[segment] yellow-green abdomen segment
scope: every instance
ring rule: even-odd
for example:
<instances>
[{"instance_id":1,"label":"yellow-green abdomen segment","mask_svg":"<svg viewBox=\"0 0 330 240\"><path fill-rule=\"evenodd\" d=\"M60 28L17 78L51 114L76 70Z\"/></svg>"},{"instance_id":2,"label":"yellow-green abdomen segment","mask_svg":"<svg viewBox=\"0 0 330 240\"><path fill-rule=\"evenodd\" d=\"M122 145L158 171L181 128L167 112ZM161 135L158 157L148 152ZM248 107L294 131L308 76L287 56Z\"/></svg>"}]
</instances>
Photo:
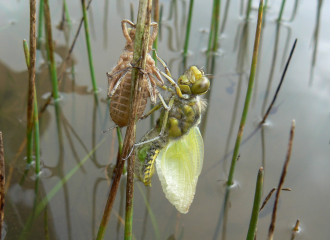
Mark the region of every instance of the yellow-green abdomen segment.
<instances>
[{"instance_id":1,"label":"yellow-green abdomen segment","mask_svg":"<svg viewBox=\"0 0 330 240\"><path fill-rule=\"evenodd\" d=\"M137 158L135 162L135 176L140 180L147 186L151 186L151 179L155 172L155 161L160 151L160 150L166 146L168 142L167 140L163 138L159 138L159 139L141 146L136 149L137 157ZM140 140L143 141L153 138L156 135L160 133L155 128L151 130Z\"/></svg>"}]
</instances>

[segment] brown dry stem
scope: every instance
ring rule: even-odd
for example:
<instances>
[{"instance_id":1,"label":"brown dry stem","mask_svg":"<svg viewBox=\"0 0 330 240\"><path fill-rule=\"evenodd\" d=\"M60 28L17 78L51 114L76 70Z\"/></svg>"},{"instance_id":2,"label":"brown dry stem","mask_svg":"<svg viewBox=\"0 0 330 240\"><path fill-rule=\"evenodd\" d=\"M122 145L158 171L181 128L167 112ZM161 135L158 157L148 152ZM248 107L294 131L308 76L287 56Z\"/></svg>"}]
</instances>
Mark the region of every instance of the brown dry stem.
<instances>
[{"instance_id":1,"label":"brown dry stem","mask_svg":"<svg viewBox=\"0 0 330 240\"><path fill-rule=\"evenodd\" d=\"M289 141L286 158L283 168L281 176L279 181L278 188L279 189L281 189L283 185L287 171L287 169L289 162L291 154L293 141L295 129L295 120L292 120L292 124L291 128ZM268 240L272 240L275 228L276 215L278 202L280 195L281 191L277 191L276 193L276 197L273 209L272 216L271 224L270 225L268 235Z\"/></svg>"}]
</instances>

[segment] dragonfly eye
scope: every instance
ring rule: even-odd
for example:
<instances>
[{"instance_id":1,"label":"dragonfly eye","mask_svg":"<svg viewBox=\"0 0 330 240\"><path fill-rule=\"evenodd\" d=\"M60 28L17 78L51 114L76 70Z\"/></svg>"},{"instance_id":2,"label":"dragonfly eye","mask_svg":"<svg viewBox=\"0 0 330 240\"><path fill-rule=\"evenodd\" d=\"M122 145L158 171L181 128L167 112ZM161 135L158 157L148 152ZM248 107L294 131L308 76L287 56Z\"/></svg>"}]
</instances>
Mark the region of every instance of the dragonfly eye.
<instances>
[{"instance_id":1,"label":"dragonfly eye","mask_svg":"<svg viewBox=\"0 0 330 240\"><path fill-rule=\"evenodd\" d=\"M199 95L205 94L209 89L210 85L210 81L205 77L203 77L197 81L192 85L191 90L192 94Z\"/></svg>"}]
</instances>

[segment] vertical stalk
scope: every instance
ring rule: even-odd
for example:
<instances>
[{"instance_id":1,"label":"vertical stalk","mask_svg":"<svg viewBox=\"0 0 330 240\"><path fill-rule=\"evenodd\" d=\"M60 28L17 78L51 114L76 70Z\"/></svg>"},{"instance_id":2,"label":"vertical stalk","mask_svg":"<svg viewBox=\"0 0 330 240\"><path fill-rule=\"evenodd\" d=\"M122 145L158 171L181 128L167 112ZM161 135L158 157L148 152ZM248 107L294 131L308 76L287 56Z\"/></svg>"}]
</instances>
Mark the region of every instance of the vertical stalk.
<instances>
[{"instance_id":1,"label":"vertical stalk","mask_svg":"<svg viewBox=\"0 0 330 240\"><path fill-rule=\"evenodd\" d=\"M290 131L290 135L287 152L286 157L279 182L277 189L274 205L272 215L271 223L269 227L268 238L266 239L271 240L273 239L273 235L275 228L276 217L277 207L281 191L284 181L287 171L287 169L291 155L293 141L294 137L295 129L295 120L292 120L291 130Z\"/></svg>"},{"instance_id":2,"label":"vertical stalk","mask_svg":"<svg viewBox=\"0 0 330 240\"><path fill-rule=\"evenodd\" d=\"M40 0L39 5L39 11L38 28L38 34L37 38L38 36L37 43L37 49L40 49L41 47L42 31L43 26L44 10L44 0Z\"/></svg>"},{"instance_id":3,"label":"vertical stalk","mask_svg":"<svg viewBox=\"0 0 330 240\"><path fill-rule=\"evenodd\" d=\"M52 37L51 23L51 19L49 5L49 0L44 0L44 9L45 19L46 31L47 47L50 63L50 71L52 80L53 92L53 97L56 101L59 97L58 88L57 76L55 58L54 53L54 49ZM30 50L31 52L31 48L30 46Z\"/></svg>"},{"instance_id":4,"label":"vertical stalk","mask_svg":"<svg viewBox=\"0 0 330 240\"><path fill-rule=\"evenodd\" d=\"M3 141L2 137L2 133L0 130L0 239L2 239L2 233L4 216L4 212L5 194L5 167L4 156Z\"/></svg>"},{"instance_id":5,"label":"vertical stalk","mask_svg":"<svg viewBox=\"0 0 330 240\"><path fill-rule=\"evenodd\" d=\"M114 203L125 161L123 160L129 153L135 141L135 134L136 124L137 118L136 120L137 104L142 93L139 91L139 80L141 80L142 75L138 74L141 69L145 70L146 59L150 33L151 5L151 0L140 0L136 27L136 31L134 43L134 47L133 62L139 62L139 69L134 68L132 72L131 85L130 111L129 124L126 132L122 154L115 172L111 188L97 236L97 240L103 239L110 216L112 208ZM132 233L133 196L134 172L134 150L133 152L127 161L128 163L128 170L126 196L125 234L125 239L131 239ZM148 12L147 22L146 20L146 14Z\"/></svg>"},{"instance_id":6,"label":"vertical stalk","mask_svg":"<svg viewBox=\"0 0 330 240\"><path fill-rule=\"evenodd\" d=\"M33 150L32 136L33 128L33 117L34 95L35 73L36 51L36 0L30 0L30 35L29 40L30 44L29 65L29 77L28 96L27 119L27 163L30 164L32 160Z\"/></svg>"},{"instance_id":7,"label":"vertical stalk","mask_svg":"<svg viewBox=\"0 0 330 240\"><path fill-rule=\"evenodd\" d=\"M216 0L213 0L212 12L211 23L209 35L208 46L207 51L208 55L211 49L211 45L213 37L214 32L215 14L215 10Z\"/></svg>"},{"instance_id":8,"label":"vertical stalk","mask_svg":"<svg viewBox=\"0 0 330 240\"><path fill-rule=\"evenodd\" d=\"M154 0L154 6L153 4L154 14L154 20L157 24L158 22L159 32L160 30L160 22L159 5L159 0ZM153 48L157 51L153 51L153 58L155 62L155 66L157 66L157 61L156 52L159 52L158 51L158 33L155 40L154 39ZM153 126L154 122L154 114L151 114L150 117L150 129ZM151 103L151 108L153 108L153 106Z\"/></svg>"},{"instance_id":9,"label":"vertical stalk","mask_svg":"<svg viewBox=\"0 0 330 240\"><path fill-rule=\"evenodd\" d=\"M184 50L184 57L186 57L188 52L189 39L190 35L191 24L193 9L194 0L190 0L189 8L189 12L187 24L186 31L185 41Z\"/></svg>"},{"instance_id":10,"label":"vertical stalk","mask_svg":"<svg viewBox=\"0 0 330 240\"><path fill-rule=\"evenodd\" d=\"M134 44L134 48L133 61L136 62L142 57L140 62L139 67L145 70L146 66L146 58L148 54L148 50L150 34L151 13L152 9L152 0L140 0L140 2L137 20L136 29L136 34ZM138 106L137 104L139 99L141 98L139 88L139 84L142 80L143 75L139 74L139 69L133 69L136 70L132 72L131 86L131 90L130 109L131 109L129 122L129 134L126 134L124 144L124 148L123 153L128 150L130 150L135 142L136 126L137 119L136 114ZM126 198L125 230L125 240L131 240L132 236L133 212L134 183L134 166L135 158L134 153L128 158L127 164L127 175ZM122 154L121 157L126 156Z\"/></svg>"},{"instance_id":11,"label":"vertical stalk","mask_svg":"<svg viewBox=\"0 0 330 240\"><path fill-rule=\"evenodd\" d=\"M33 116L34 137L35 155L35 174L36 174L35 191L34 212L35 214L35 209L37 202L38 191L39 183L40 163L40 151L39 130L38 110L37 99L37 98L35 85L33 86L34 94L34 106L33 111L34 109ZM29 70L30 68L30 58L29 60L30 55L28 46L26 40L23 40L23 45L25 56L27 67ZM24 180L27 173L27 171L25 171L22 180Z\"/></svg>"},{"instance_id":12,"label":"vertical stalk","mask_svg":"<svg viewBox=\"0 0 330 240\"><path fill-rule=\"evenodd\" d=\"M263 182L264 172L262 166L259 170L257 178L255 194L253 208L251 216L249 228L246 240L254 240L257 229L258 218L259 216L259 212L262 196Z\"/></svg>"},{"instance_id":13,"label":"vertical stalk","mask_svg":"<svg viewBox=\"0 0 330 240\"><path fill-rule=\"evenodd\" d=\"M82 5L84 22L85 32L87 48L89 60L90 70L93 87L93 89L96 94L97 90L98 92L95 78L94 68L93 65L92 52L91 47L89 30L87 12L85 2L85 0L82 0Z\"/></svg>"},{"instance_id":14,"label":"vertical stalk","mask_svg":"<svg viewBox=\"0 0 330 240\"><path fill-rule=\"evenodd\" d=\"M281 21L284 9L284 7L286 0L282 0L282 2L280 10L279 16L277 20L279 23Z\"/></svg>"},{"instance_id":15,"label":"vertical stalk","mask_svg":"<svg viewBox=\"0 0 330 240\"><path fill-rule=\"evenodd\" d=\"M249 0L248 2L246 14L246 18L248 21L250 14L251 10L252 0Z\"/></svg>"},{"instance_id":16,"label":"vertical stalk","mask_svg":"<svg viewBox=\"0 0 330 240\"><path fill-rule=\"evenodd\" d=\"M233 177L235 169L237 158L239 154L239 151L241 142L243 135L246 120L249 108L250 101L251 99L254 82L256 70L258 55L259 44L261 31L262 22L263 10L263 0L260 0L258 15L258 19L255 38L254 48L252 61L251 66L249 82L246 97L243 111L237 137L230 169L227 185L230 186L233 184Z\"/></svg>"},{"instance_id":17,"label":"vertical stalk","mask_svg":"<svg viewBox=\"0 0 330 240\"><path fill-rule=\"evenodd\" d=\"M218 46L218 37L219 33L220 15L220 10L221 0L217 0L216 3L214 15L214 22L215 20L214 26L213 43L212 50L214 53L217 52Z\"/></svg>"},{"instance_id":18,"label":"vertical stalk","mask_svg":"<svg viewBox=\"0 0 330 240\"><path fill-rule=\"evenodd\" d=\"M159 5L159 0L155 0L154 3L153 10L154 8L154 20L157 24L158 22L159 29L160 31L160 22ZM157 51L158 51L158 34L153 44L153 48ZM155 62L156 67L157 65L157 59L156 54L153 50L153 58Z\"/></svg>"},{"instance_id":19,"label":"vertical stalk","mask_svg":"<svg viewBox=\"0 0 330 240\"><path fill-rule=\"evenodd\" d=\"M63 4L65 12L65 16L66 20L71 27L71 21L67 5L66 0L63 0Z\"/></svg>"}]
</instances>

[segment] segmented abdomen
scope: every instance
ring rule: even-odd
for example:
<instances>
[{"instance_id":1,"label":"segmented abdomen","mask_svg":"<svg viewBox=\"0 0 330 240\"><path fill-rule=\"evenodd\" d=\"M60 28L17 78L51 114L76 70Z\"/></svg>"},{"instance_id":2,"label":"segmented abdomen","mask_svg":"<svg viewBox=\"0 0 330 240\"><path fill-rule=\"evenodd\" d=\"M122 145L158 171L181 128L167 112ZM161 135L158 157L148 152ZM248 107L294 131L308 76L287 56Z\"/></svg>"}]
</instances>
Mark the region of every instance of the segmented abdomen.
<instances>
[{"instance_id":1,"label":"segmented abdomen","mask_svg":"<svg viewBox=\"0 0 330 240\"><path fill-rule=\"evenodd\" d=\"M142 145L137 147L136 151L135 168L135 176L147 186L151 186L151 179L154 174L155 170L155 161L159 153L163 148L167 146L168 142L167 138L162 136L156 140ZM145 135L143 137L140 141L141 142L152 139L160 134L156 128L153 128Z\"/></svg>"},{"instance_id":2,"label":"segmented abdomen","mask_svg":"<svg viewBox=\"0 0 330 240\"><path fill-rule=\"evenodd\" d=\"M119 86L111 98L110 105L110 114L112 119L119 127L123 127L128 125L129 114L130 110L130 102L131 80L131 70L129 70ZM141 96L138 103L137 118L139 119L142 115L145 109L149 95L147 81L144 76L140 86ZM117 76L119 77L123 75Z\"/></svg>"}]
</instances>

